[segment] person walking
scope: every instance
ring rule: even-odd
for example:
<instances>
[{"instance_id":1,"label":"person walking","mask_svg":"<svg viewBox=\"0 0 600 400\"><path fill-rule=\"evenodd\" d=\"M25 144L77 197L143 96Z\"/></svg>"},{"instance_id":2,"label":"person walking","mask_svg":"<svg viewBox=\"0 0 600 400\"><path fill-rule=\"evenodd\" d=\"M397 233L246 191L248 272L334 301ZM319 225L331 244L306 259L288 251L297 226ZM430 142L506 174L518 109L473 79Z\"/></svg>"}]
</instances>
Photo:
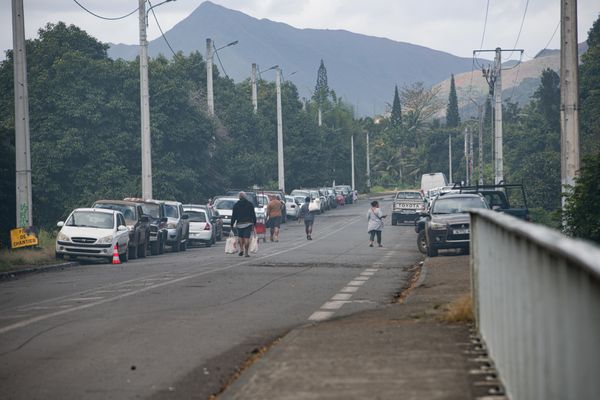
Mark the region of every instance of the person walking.
<instances>
[{"instance_id":1,"label":"person walking","mask_svg":"<svg viewBox=\"0 0 600 400\"><path fill-rule=\"evenodd\" d=\"M367 213L368 231L370 238L370 242L368 246L373 247L373 243L376 235L377 239L378 247L384 247L381 243L382 232L384 224L383 220L386 216L382 214L378 201L375 200L371 202L371 207Z\"/></svg>"},{"instance_id":2,"label":"person walking","mask_svg":"<svg viewBox=\"0 0 600 400\"><path fill-rule=\"evenodd\" d=\"M273 196L269 202L267 206L266 213L268 218L267 225L270 229L270 241L278 242L279 238L280 226L282 218L282 203L277 197Z\"/></svg>"},{"instance_id":3,"label":"person walking","mask_svg":"<svg viewBox=\"0 0 600 400\"><path fill-rule=\"evenodd\" d=\"M238 195L239 199L235 204L232 211L231 226L236 228L238 238L239 238L240 249L239 256L249 257L249 253L250 238L256 222L256 216L253 204L246 198L246 193L241 191Z\"/></svg>"},{"instance_id":4,"label":"person walking","mask_svg":"<svg viewBox=\"0 0 600 400\"><path fill-rule=\"evenodd\" d=\"M299 212L298 219L299 223L302 219L304 221L307 240L312 240L312 231L315 217L314 212L310 211L309 206L311 199L307 196L304 203L301 207Z\"/></svg>"}]
</instances>

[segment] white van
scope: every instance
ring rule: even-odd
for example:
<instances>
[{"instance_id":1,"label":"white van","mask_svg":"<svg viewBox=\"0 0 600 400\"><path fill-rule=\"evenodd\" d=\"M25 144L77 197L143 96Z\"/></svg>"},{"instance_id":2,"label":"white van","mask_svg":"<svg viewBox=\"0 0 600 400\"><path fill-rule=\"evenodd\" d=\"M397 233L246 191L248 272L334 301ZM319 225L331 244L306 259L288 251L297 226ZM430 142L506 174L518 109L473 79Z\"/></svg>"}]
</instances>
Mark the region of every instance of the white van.
<instances>
[{"instance_id":1,"label":"white van","mask_svg":"<svg viewBox=\"0 0 600 400\"><path fill-rule=\"evenodd\" d=\"M433 173L423 174L421 180L421 192L424 196L430 188L431 189L443 187L448 185L446 177L443 173L439 172Z\"/></svg>"}]
</instances>

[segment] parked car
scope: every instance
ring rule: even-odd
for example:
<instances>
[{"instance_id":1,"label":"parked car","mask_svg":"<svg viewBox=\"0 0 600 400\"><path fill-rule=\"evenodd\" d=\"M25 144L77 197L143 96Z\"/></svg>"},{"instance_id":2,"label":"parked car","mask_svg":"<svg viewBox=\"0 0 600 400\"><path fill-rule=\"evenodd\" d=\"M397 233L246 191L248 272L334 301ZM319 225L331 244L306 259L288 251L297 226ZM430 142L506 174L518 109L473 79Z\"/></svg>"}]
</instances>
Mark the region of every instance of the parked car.
<instances>
[{"instance_id":1,"label":"parked car","mask_svg":"<svg viewBox=\"0 0 600 400\"><path fill-rule=\"evenodd\" d=\"M61 221L56 224L60 229L56 239L55 252L56 258L61 259L66 255L71 259L75 259L80 256L102 258L112 263L113 254L115 245L121 262L127 262L129 251L129 233L124 216L121 212L110 209L94 208L79 208L72 211L66 221Z\"/></svg>"},{"instance_id":2,"label":"parked car","mask_svg":"<svg viewBox=\"0 0 600 400\"><path fill-rule=\"evenodd\" d=\"M221 241L223 236L223 219L219 212L215 209L213 205L194 205L194 207L198 207L206 210L208 214L209 220L214 227L215 231L215 236L217 241ZM186 207L184 204L184 208Z\"/></svg>"},{"instance_id":3,"label":"parked car","mask_svg":"<svg viewBox=\"0 0 600 400\"><path fill-rule=\"evenodd\" d=\"M285 196L286 204L285 202L287 218L288 217L293 219L297 219L299 214L300 206L303 202L303 198L301 203L297 200L301 197Z\"/></svg>"},{"instance_id":4,"label":"parked car","mask_svg":"<svg viewBox=\"0 0 600 400\"><path fill-rule=\"evenodd\" d=\"M98 200L93 204L92 208L98 208L109 209L121 212L125 218L126 224L129 231L129 259L145 258L150 241L150 226L149 217L143 213L143 210L140 204L136 202L123 200Z\"/></svg>"},{"instance_id":5,"label":"parked car","mask_svg":"<svg viewBox=\"0 0 600 400\"><path fill-rule=\"evenodd\" d=\"M217 211L222 218L223 226L223 232L228 235L231 230L231 219L233 207L238 200L238 197L226 196L216 196L213 201L213 206Z\"/></svg>"},{"instance_id":6,"label":"parked car","mask_svg":"<svg viewBox=\"0 0 600 400\"><path fill-rule=\"evenodd\" d=\"M469 248L470 234L470 216L467 211L476 208L489 208L488 204L482 196L478 194L461 194L450 193L437 196L431 206L425 225L425 232L427 251L427 256L432 257L437 256L440 249L462 249L468 252Z\"/></svg>"},{"instance_id":7,"label":"parked car","mask_svg":"<svg viewBox=\"0 0 600 400\"><path fill-rule=\"evenodd\" d=\"M149 246L151 255L155 255L164 254L168 234L167 225L168 220L166 216L165 206L163 202L155 200L146 200L139 198L125 198L124 200L137 202L142 208L144 215L148 216L150 227Z\"/></svg>"},{"instance_id":8,"label":"parked car","mask_svg":"<svg viewBox=\"0 0 600 400\"><path fill-rule=\"evenodd\" d=\"M422 197L419 191L415 190L405 190L397 192L392 204L392 215L391 222L393 226L407 221L413 222L419 217L418 211L422 211L424 207Z\"/></svg>"},{"instance_id":9,"label":"parked car","mask_svg":"<svg viewBox=\"0 0 600 400\"><path fill-rule=\"evenodd\" d=\"M523 184L499 184L495 185L459 186L453 187L454 191L462 193L481 193L488 203L491 209L508 214L527 221L531 220L529 213L527 202L527 198Z\"/></svg>"},{"instance_id":10,"label":"parked car","mask_svg":"<svg viewBox=\"0 0 600 400\"><path fill-rule=\"evenodd\" d=\"M167 227L168 231L167 242L173 252L186 251L189 237L189 219L188 215L184 213L182 203L175 201L164 201L167 220L168 218Z\"/></svg>"},{"instance_id":11,"label":"parked car","mask_svg":"<svg viewBox=\"0 0 600 400\"><path fill-rule=\"evenodd\" d=\"M341 191L344 196L345 200L345 204L352 204L353 202L353 191L351 186L347 185L336 185L335 188L337 191Z\"/></svg>"},{"instance_id":12,"label":"parked car","mask_svg":"<svg viewBox=\"0 0 600 400\"><path fill-rule=\"evenodd\" d=\"M316 191L308 189L296 189L291 192L291 196L298 197L304 197L302 198L310 197L311 201L311 203L315 204L315 207L319 209L321 213L322 211L321 201L320 197Z\"/></svg>"},{"instance_id":13,"label":"parked car","mask_svg":"<svg viewBox=\"0 0 600 400\"><path fill-rule=\"evenodd\" d=\"M207 247L209 247L216 243L216 230L214 225L210 221L210 217L206 208L202 208L198 205L184 205L184 212L188 215L189 227L189 245L198 243L202 243Z\"/></svg>"}]
</instances>

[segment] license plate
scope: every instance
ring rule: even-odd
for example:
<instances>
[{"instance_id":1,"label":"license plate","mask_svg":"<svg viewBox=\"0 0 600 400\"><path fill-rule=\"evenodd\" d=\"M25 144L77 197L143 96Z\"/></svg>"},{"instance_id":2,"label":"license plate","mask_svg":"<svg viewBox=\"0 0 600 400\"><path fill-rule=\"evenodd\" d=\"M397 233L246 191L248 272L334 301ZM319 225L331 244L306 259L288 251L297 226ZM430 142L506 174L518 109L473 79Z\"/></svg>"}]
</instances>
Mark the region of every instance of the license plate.
<instances>
[{"instance_id":1,"label":"license plate","mask_svg":"<svg viewBox=\"0 0 600 400\"><path fill-rule=\"evenodd\" d=\"M470 232L471 231L467 228L468 229L454 229L453 232L454 235L460 235L469 234Z\"/></svg>"}]
</instances>

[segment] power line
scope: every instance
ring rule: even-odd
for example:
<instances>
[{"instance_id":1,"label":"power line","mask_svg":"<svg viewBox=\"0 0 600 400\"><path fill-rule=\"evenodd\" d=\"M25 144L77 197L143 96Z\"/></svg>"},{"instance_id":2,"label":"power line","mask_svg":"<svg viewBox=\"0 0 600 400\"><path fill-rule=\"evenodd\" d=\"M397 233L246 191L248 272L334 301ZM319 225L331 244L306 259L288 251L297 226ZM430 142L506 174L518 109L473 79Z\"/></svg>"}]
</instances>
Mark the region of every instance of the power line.
<instances>
[{"instance_id":1,"label":"power line","mask_svg":"<svg viewBox=\"0 0 600 400\"><path fill-rule=\"evenodd\" d=\"M475 52L473 52L472 63L472 67L470 79L468 96L470 97L472 89L473 76L475 67L476 63L479 70L483 67L479 65L479 61L475 58ZM484 26L481 41L479 48L481 49L483 46L487 25L489 10L489 0L487 0L485 17L484 22Z\"/></svg>"},{"instance_id":2,"label":"power line","mask_svg":"<svg viewBox=\"0 0 600 400\"><path fill-rule=\"evenodd\" d=\"M489 6L490 1L488 0L487 0L486 11L486 13L484 23L484 27L481 42L479 48L483 48L483 44L485 36L488 18Z\"/></svg>"},{"instance_id":3,"label":"power line","mask_svg":"<svg viewBox=\"0 0 600 400\"><path fill-rule=\"evenodd\" d=\"M160 32L162 37L175 58L177 55L175 51L173 49L171 45L165 35L161 27L150 1L148 1L149 5L151 6L150 10L151 10L155 21Z\"/></svg>"},{"instance_id":4,"label":"power line","mask_svg":"<svg viewBox=\"0 0 600 400\"><path fill-rule=\"evenodd\" d=\"M214 40L213 42L213 47L218 60L222 70L226 77L229 79L229 77L223 65L221 60L217 49L214 44Z\"/></svg>"},{"instance_id":5,"label":"power line","mask_svg":"<svg viewBox=\"0 0 600 400\"><path fill-rule=\"evenodd\" d=\"M522 19L519 31L514 45L513 48L516 48L517 45L521 35L528 8L529 0L527 0L526 3ZM507 58L510 59L513 53L512 51Z\"/></svg>"},{"instance_id":6,"label":"power line","mask_svg":"<svg viewBox=\"0 0 600 400\"><path fill-rule=\"evenodd\" d=\"M119 17L108 17L102 16L91 11L84 6L77 0L73 0L77 5L90 14L98 18L106 20L120 20L128 17L135 13L139 10L139 7L127 14Z\"/></svg>"}]
</instances>

